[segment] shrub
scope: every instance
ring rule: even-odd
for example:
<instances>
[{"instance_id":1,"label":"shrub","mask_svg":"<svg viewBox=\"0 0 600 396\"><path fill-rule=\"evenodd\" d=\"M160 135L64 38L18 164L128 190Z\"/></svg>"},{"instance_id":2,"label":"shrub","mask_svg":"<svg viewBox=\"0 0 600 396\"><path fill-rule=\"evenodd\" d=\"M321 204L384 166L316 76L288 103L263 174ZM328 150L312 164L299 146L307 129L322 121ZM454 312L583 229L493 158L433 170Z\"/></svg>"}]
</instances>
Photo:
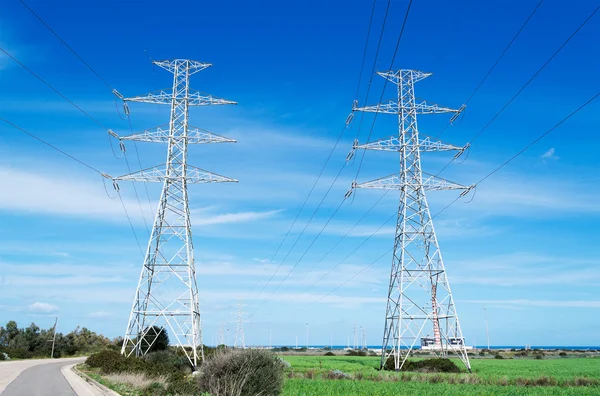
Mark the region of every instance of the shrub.
<instances>
[{"instance_id":1,"label":"shrub","mask_svg":"<svg viewBox=\"0 0 600 396\"><path fill-rule=\"evenodd\" d=\"M504 359L504 357L500 354L496 354L494 358L497 359Z\"/></svg>"},{"instance_id":2,"label":"shrub","mask_svg":"<svg viewBox=\"0 0 600 396\"><path fill-rule=\"evenodd\" d=\"M352 377L348 374L343 372L344 371L339 370L335 369L337 370L330 370L327 374L327 378L330 379L349 379Z\"/></svg>"},{"instance_id":3,"label":"shrub","mask_svg":"<svg viewBox=\"0 0 600 396\"><path fill-rule=\"evenodd\" d=\"M543 354L535 354L534 357L534 359L538 360L542 360L543 358Z\"/></svg>"},{"instance_id":4,"label":"shrub","mask_svg":"<svg viewBox=\"0 0 600 396\"><path fill-rule=\"evenodd\" d=\"M85 362L89 367L102 369L101 370L106 373L109 373L121 371L124 367L126 358L118 352L113 350L104 350L97 353L90 355Z\"/></svg>"},{"instance_id":5,"label":"shrub","mask_svg":"<svg viewBox=\"0 0 600 396\"><path fill-rule=\"evenodd\" d=\"M560 351L559 356L564 357L568 356L567 355L567 353L565 352L561 352Z\"/></svg>"},{"instance_id":6,"label":"shrub","mask_svg":"<svg viewBox=\"0 0 600 396\"><path fill-rule=\"evenodd\" d=\"M332 352L330 351L328 352L327 352L323 355L326 356L334 356L336 355Z\"/></svg>"},{"instance_id":7,"label":"shrub","mask_svg":"<svg viewBox=\"0 0 600 396\"><path fill-rule=\"evenodd\" d=\"M178 355L168 350L152 352L144 356L143 359L148 363L155 366L160 371L168 372L172 371L176 371L191 372L191 365L187 357Z\"/></svg>"},{"instance_id":8,"label":"shrub","mask_svg":"<svg viewBox=\"0 0 600 396\"><path fill-rule=\"evenodd\" d=\"M233 350L216 354L202 366L202 373L198 376L197 383L200 391L209 393L213 396L246 395L278 395L281 391L283 384L283 366L275 355L268 351L247 349L249 350Z\"/></svg>"},{"instance_id":9,"label":"shrub","mask_svg":"<svg viewBox=\"0 0 600 396\"><path fill-rule=\"evenodd\" d=\"M459 373L460 371L459 367L453 362L446 358L434 358L430 359L426 359L418 361L413 361L407 360L402 367L400 371L434 372L435 373ZM394 357L390 356L387 360L384 366L384 370L389 370L391 371L395 370Z\"/></svg>"},{"instance_id":10,"label":"shrub","mask_svg":"<svg viewBox=\"0 0 600 396\"><path fill-rule=\"evenodd\" d=\"M291 368L291 364L287 361L281 358L277 358L284 369Z\"/></svg>"}]
</instances>

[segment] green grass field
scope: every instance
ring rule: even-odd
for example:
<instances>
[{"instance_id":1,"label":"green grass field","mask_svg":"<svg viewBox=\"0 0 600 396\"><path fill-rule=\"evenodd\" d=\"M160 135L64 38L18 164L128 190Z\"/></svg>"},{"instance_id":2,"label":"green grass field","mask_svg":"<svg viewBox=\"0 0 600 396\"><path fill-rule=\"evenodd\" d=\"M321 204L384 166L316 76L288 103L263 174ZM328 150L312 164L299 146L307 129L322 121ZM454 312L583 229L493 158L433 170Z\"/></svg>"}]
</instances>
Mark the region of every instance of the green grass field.
<instances>
[{"instance_id":1,"label":"green grass field","mask_svg":"<svg viewBox=\"0 0 600 396\"><path fill-rule=\"evenodd\" d=\"M512 395L516 394L547 395L600 395L600 358L570 358L541 360L523 359L472 359L473 373L453 374L397 373L378 371L379 357L319 356L284 356L285 360L292 365L287 369L284 395L358 395L381 396L405 394L434 395ZM353 377L349 379L327 379L330 370L340 370Z\"/></svg>"}]
</instances>

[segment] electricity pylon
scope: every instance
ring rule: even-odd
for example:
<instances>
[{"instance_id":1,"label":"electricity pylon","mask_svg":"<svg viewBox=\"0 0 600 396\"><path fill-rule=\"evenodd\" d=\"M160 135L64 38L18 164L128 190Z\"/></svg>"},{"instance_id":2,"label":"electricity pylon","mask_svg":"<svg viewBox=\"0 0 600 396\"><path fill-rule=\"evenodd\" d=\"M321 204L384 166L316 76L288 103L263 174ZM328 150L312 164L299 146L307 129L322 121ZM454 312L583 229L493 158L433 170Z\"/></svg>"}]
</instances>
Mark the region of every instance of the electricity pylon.
<instances>
[{"instance_id":1,"label":"electricity pylon","mask_svg":"<svg viewBox=\"0 0 600 396\"><path fill-rule=\"evenodd\" d=\"M237 320L236 337L234 343L234 347L240 347L245 350L245 339L244 334L243 323L247 320L244 320L244 316L243 307L244 305L241 299L238 304Z\"/></svg>"},{"instance_id":2,"label":"electricity pylon","mask_svg":"<svg viewBox=\"0 0 600 396\"><path fill-rule=\"evenodd\" d=\"M215 98L190 89L189 84L190 76L212 65L191 60L178 59L152 62L173 74L173 86L170 92L163 90L143 96L124 98L115 90L116 95L126 102L133 102L171 105L169 125L118 138L122 141L132 140L136 141L164 143L168 144L166 164L112 179L116 181L122 180L164 183L162 191L124 339L122 353L128 356L134 354L138 356L147 354L155 338L145 337L153 325L168 328L171 339L183 350L193 367L198 365L198 348L202 358L204 358L191 226L187 187L191 183L237 182L237 180L218 175L187 164L188 144L231 142L236 141L188 125L189 106L198 106L236 104L236 102Z\"/></svg>"},{"instance_id":3,"label":"electricity pylon","mask_svg":"<svg viewBox=\"0 0 600 396\"><path fill-rule=\"evenodd\" d=\"M450 288L446 274L425 193L428 190L440 190L463 189L462 196L472 188L421 172L420 152L457 150L457 156L463 153L468 146L460 147L434 141L429 138L421 139L417 128L417 114L454 113L450 122L455 120L464 107L457 110L415 101L414 83L432 75L412 69L377 73L397 86L398 100L366 107L354 107L354 111L372 112L398 115L398 134L389 138L363 144L354 143L353 150L360 149L400 152L400 173L363 183L353 182L352 188L375 188L400 191L400 196L392 264L389 285L382 347L381 368L385 365L388 358L393 355L395 370L400 370L412 350L420 340L421 349L433 351L437 356L447 356L449 352L456 353L470 371L470 365ZM422 337L426 330L434 330L434 338Z\"/></svg>"}]
</instances>

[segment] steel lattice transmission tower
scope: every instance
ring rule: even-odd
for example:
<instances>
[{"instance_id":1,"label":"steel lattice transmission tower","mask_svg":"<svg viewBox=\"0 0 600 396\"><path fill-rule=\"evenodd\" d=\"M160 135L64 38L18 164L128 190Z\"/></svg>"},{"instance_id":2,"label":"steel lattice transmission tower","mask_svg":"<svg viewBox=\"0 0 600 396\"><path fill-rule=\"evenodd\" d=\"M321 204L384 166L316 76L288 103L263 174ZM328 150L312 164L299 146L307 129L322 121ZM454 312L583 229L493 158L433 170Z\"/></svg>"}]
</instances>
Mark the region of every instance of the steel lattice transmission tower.
<instances>
[{"instance_id":1,"label":"steel lattice transmission tower","mask_svg":"<svg viewBox=\"0 0 600 396\"><path fill-rule=\"evenodd\" d=\"M244 320L244 313L243 309L244 305L241 299L238 304L238 309L236 319L237 324L236 331L236 335L234 343L234 348L240 347L244 350L246 348L243 324L247 320Z\"/></svg>"},{"instance_id":2,"label":"steel lattice transmission tower","mask_svg":"<svg viewBox=\"0 0 600 396\"><path fill-rule=\"evenodd\" d=\"M126 102L134 102L171 105L169 125L119 138L123 141L127 140L163 143L167 144L167 160L164 164L113 179L122 180L164 183L125 335L122 351L125 355L143 355L147 353L153 341L147 334L151 326L161 326L168 329L171 340L181 347L194 368L198 363L198 348L203 359L202 336L189 207L187 185L195 183L238 182L233 179L221 176L187 164L188 144L220 143L236 141L188 125L189 106L199 106L236 104L236 102L215 98L190 89L189 84L190 76L212 65L191 60L178 59L152 62L173 74L172 92L163 91L129 98L121 98Z\"/></svg>"},{"instance_id":3,"label":"steel lattice transmission tower","mask_svg":"<svg viewBox=\"0 0 600 396\"><path fill-rule=\"evenodd\" d=\"M400 370L411 351L419 342L422 349L433 351L437 356L445 356L452 352L458 355L470 371L470 365L463 337L425 194L427 190L463 189L464 195L470 188L421 172L421 152L457 150L459 156L466 148L446 144L426 138L421 140L417 127L417 114L453 113L452 122L464 107L457 110L415 101L414 84L432 74L413 70L399 70L377 73L397 86L398 100L366 107L354 107L355 111L372 112L398 115L398 134L389 138L363 144L354 143L353 149L361 149L400 152L400 173L364 183L353 183L353 188L375 188L400 191L400 197L385 320L382 348L381 367L393 355L396 370ZM434 337L426 336L431 330Z\"/></svg>"}]
</instances>

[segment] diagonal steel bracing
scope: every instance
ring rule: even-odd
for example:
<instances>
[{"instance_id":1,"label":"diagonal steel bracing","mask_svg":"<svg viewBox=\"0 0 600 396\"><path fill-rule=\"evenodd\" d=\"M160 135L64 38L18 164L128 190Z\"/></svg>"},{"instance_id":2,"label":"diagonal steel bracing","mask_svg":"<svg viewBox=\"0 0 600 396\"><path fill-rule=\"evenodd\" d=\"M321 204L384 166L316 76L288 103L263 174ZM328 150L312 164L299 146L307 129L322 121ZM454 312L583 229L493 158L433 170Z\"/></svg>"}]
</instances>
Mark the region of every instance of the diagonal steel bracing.
<instances>
[{"instance_id":1,"label":"diagonal steel bracing","mask_svg":"<svg viewBox=\"0 0 600 396\"><path fill-rule=\"evenodd\" d=\"M400 370L414 347L432 350L437 356L447 356L450 352L458 355L470 371L470 364L463 337L425 194L425 190L439 190L462 189L464 193L471 188L422 172L420 152L443 151L458 151L457 155L462 154L468 146L460 147L420 138L417 126L417 114L454 113L453 120L464 107L457 110L415 101L414 83L432 75L414 70L400 70L377 73L397 86L398 99L384 104L362 107L354 107L355 111L373 112L398 115L398 132L397 136L363 144L354 143L353 149L362 149L399 152L400 173L364 183L353 183L353 188L376 188L400 191L400 197L387 301L382 348L381 368L388 359L393 359L395 369Z\"/></svg>"},{"instance_id":2,"label":"diagonal steel bracing","mask_svg":"<svg viewBox=\"0 0 600 396\"><path fill-rule=\"evenodd\" d=\"M115 178L116 181L121 180L164 183L125 335L122 351L125 355L144 355L151 349L152 342L147 334L153 325L167 329L172 342L181 347L192 365L197 367L199 357L204 358L198 296L187 187L191 183L217 183L238 181L187 164L188 144L202 144L236 141L188 125L189 106L225 105L237 103L192 91L189 87L190 76L212 65L191 60L177 59L169 61L154 61L153 63L173 74L173 86L171 92L163 91L147 95L121 99L127 102L134 102L171 105L169 125L118 138L123 141L130 140L149 142L168 143L167 159L165 164Z\"/></svg>"}]
</instances>

